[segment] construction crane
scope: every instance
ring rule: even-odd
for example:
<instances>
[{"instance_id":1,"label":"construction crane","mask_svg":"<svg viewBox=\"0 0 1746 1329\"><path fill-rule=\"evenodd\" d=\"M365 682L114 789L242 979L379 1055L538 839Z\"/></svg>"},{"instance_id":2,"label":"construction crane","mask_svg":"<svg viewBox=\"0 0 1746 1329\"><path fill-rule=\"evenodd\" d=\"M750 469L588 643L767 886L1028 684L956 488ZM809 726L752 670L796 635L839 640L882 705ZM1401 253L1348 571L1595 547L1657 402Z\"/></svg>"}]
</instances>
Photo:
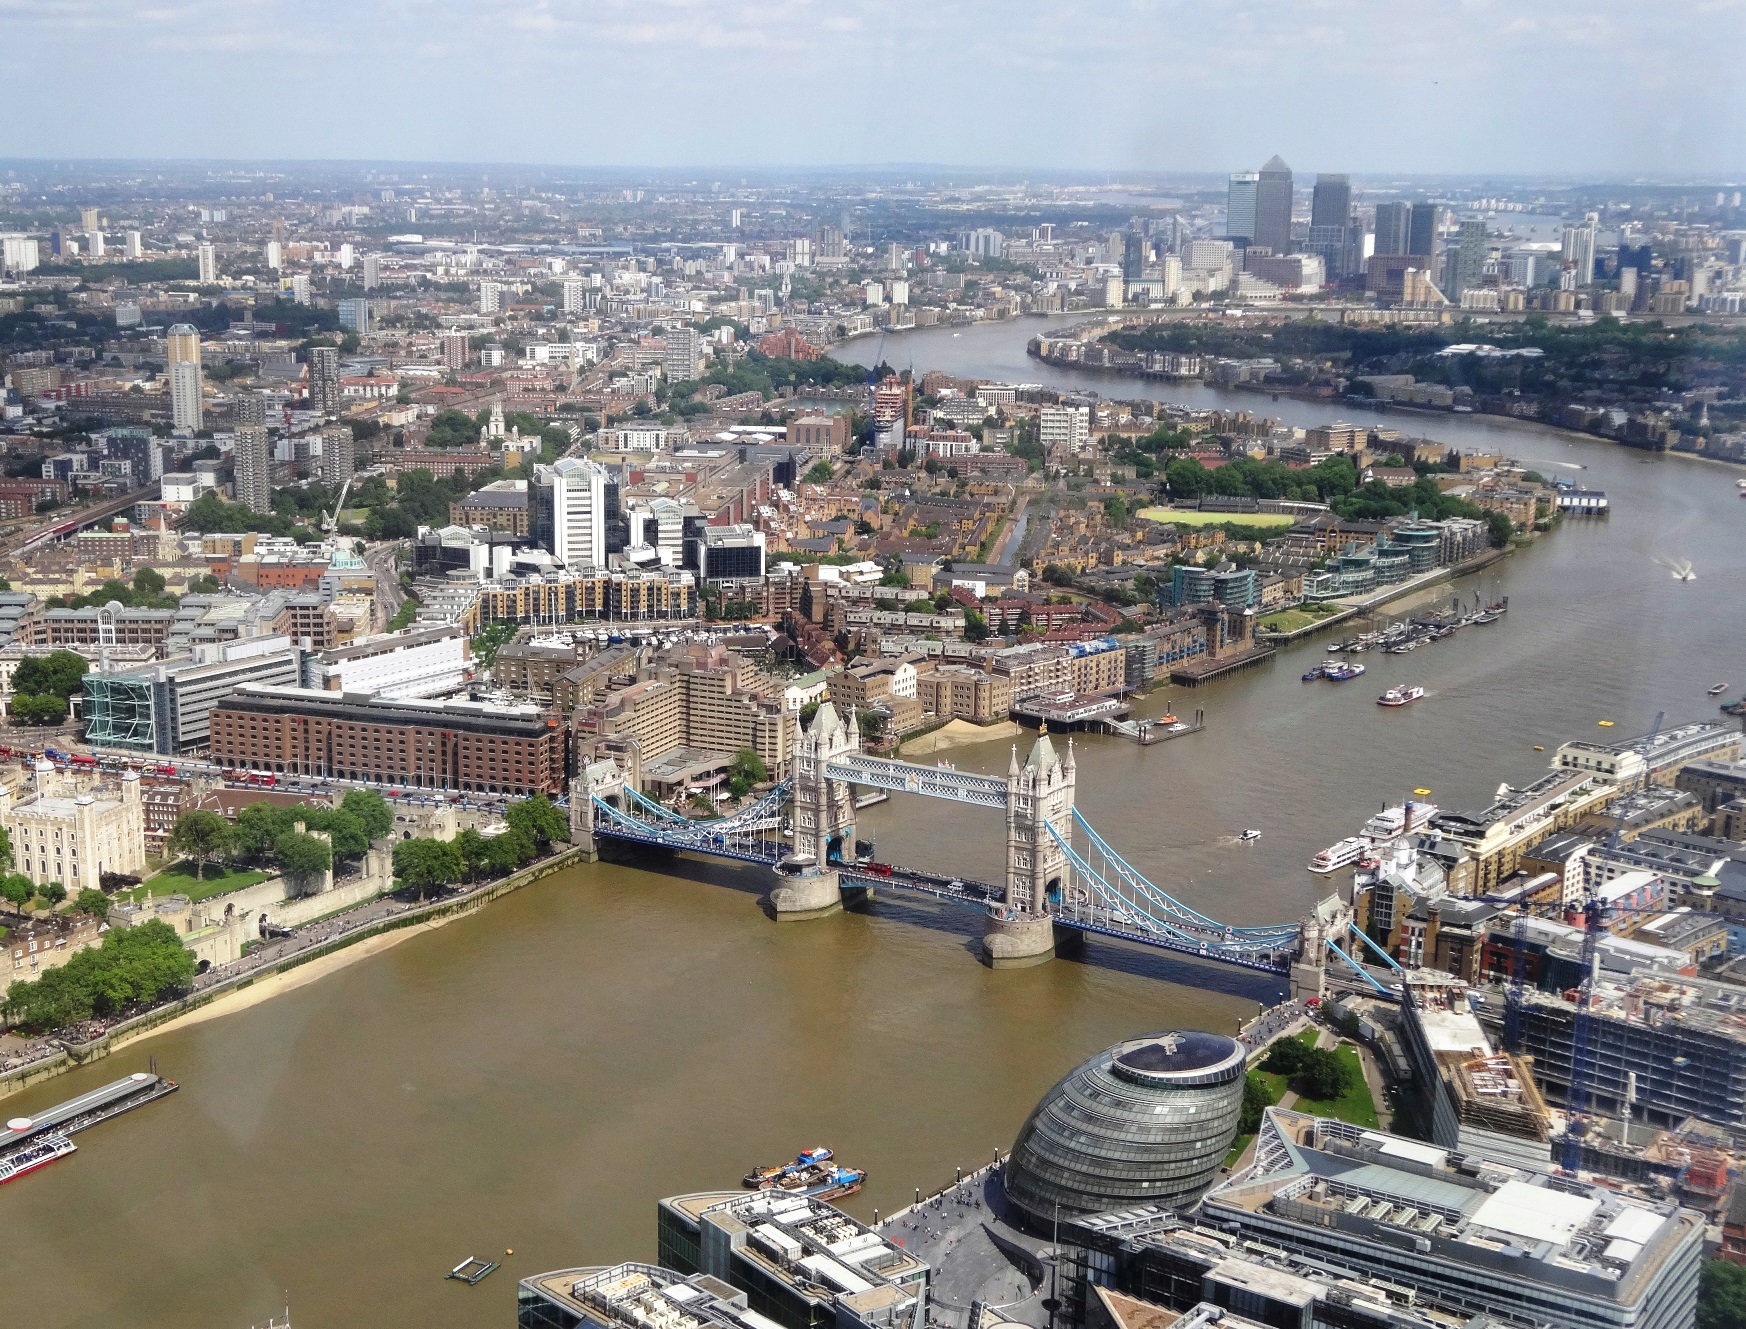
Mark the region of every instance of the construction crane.
<instances>
[{"instance_id":1,"label":"construction crane","mask_svg":"<svg viewBox=\"0 0 1746 1329\"><path fill-rule=\"evenodd\" d=\"M381 473L381 468L374 467L347 477L344 483L331 513L324 513L321 520L321 528L324 534L330 534L337 528L337 518L340 511L344 510L346 497L354 480L370 477Z\"/></svg>"}]
</instances>

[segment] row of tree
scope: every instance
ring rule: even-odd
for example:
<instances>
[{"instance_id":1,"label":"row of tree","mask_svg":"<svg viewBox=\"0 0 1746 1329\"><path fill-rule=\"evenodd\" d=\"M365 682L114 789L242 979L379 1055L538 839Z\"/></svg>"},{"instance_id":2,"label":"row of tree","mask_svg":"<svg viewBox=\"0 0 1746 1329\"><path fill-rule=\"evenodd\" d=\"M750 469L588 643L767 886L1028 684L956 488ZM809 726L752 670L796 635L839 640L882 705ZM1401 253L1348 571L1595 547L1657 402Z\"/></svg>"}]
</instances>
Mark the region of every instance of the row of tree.
<instances>
[{"instance_id":1,"label":"row of tree","mask_svg":"<svg viewBox=\"0 0 1746 1329\"><path fill-rule=\"evenodd\" d=\"M30 1030L44 1031L56 1029L96 1016L113 1017L186 989L194 977L197 963L172 927L155 919L133 927L112 929L99 945L78 951L65 965L47 971L35 981L14 982L5 994L3 1009L8 1020Z\"/></svg>"},{"instance_id":2,"label":"row of tree","mask_svg":"<svg viewBox=\"0 0 1746 1329\"><path fill-rule=\"evenodd\" d=\"M364 856L372 841L384 838L392 831L393 815L382 796L370 790L350 790L338 807L310 804L283 807L263 802L243 807L234 825L215 812L194 808L180 815L167 841L171 852L195 863L196 880L203 880L208 863L274 864L285 877L293 895L314 893L335 861L354 861ZM310 832L324 833L325 840Z\"/></svg>"},{"instance_id":3,"label":"row of tree","mask_svg":"<svg viewBox=\"0 0 1746 1329\"><path fill-rule=\"evenodd\" d=\"M396 843L393 853L393 869L401 887L422 898L461 883L508 875L548 851L552 842L569 840L568 821L542 794L512 805L506 814L507 830L487 837L471 827L463 830L451 842L421 837Z\"/></svg>"}]
</instances>

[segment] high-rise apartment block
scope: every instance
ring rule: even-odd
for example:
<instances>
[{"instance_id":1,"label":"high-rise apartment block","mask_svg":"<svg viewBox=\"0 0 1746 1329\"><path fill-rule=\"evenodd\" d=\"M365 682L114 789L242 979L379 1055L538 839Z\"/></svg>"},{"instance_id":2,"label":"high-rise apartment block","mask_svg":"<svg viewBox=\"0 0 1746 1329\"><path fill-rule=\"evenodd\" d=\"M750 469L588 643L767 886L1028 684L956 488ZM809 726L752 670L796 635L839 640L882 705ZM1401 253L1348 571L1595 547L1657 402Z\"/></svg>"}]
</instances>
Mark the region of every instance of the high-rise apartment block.
<instances>
[{"instance_id":1,"label":"high-rise apartment block","mask_svg":"<svg viewBox=\"0 0 1746 1329\"><path fill-rule=\"evenodd\" d=\"M137 230L130 230L124 233L124 257L129 260L137 260L142 257L143 246L141 233Z\"/></svg>"},{"instance_id":2,"label":"high-rise apartment block","mask_svg":"<svg viewBox=\"0 0 1746 1329\"><path fill-rule=\"evenodd\" d=\"M1283 254L1289 251L1291 243L1291 217L1293 201L1293 177L1290 167L1276 154L1262 168L1258 177L1254 228L1251 237L1253 244L1271 249L1276 254Z\"/></svg>"},{"instance_id":3,"label":"high-rise apartment block","mask_svg":"<svg viewBox=\"0 0 1746 1329\"><path fill-rule=\"evenodd\" d=\"M309 408L325 416L337 415L339 410L339 353L337 348L329 346L317 346L308 351Z\"/></svg>"},{"instance_id":4,"label":"high-rise apartment block","mask_svg":"<svg viewBox=\"0 0 1746 1329\"><path fill-rule=\"evenodd\" d=\"M198 279L203 284L210 284L218 281L218 271L215 247L210 243L202 243L198 249Z\"/></svg>"},{"instance_id":5,"label":"high-rise apartment block","mask_svg":"<svg viewBox=\"0 0 1746 1329\"><path fill-rule=\"evenodd\" d=\"M813 248L814 254L818 262L841 262L847 258L847 245L845 233L840 226L826 225L818 228Z\"/></svg>"},{"instance_id":6,"label":"high-rise apartment block","mask_svg":"<svg viewBox=\"0 0 1746 1329\"><path fill-rule=\"evenodd\" d=\"M494 281L485 280L480 282L478 298L479 313L483 315L497 314L501 309L501 285Z\"/></svg>"},{"instance_id":7,"label":"high-rise apartment block","mask_svg":"<svg viewBox=\"0 0 1746 1329\"><path fill-rule=\"evenodd\" d=\"M1090 409L1083 406L1042 406L1038 418L1038 441L1046 455L1069 454L1076 455L1086 450L1090 440Z\"/></svg>"},{"instance_id":8,"label":"high-rise apartment block","mask_svg":"<svg viewBox=\"0 0 1746 1329\"><path fill-rule=\"evenodd\" d=\"M265 247L264 254L265 265L271 271L279 271L283 265L283 246L279 240L270 240Z\"/></svg>"},{"instance_id":9,"label":"high-rise apartment block","mask_svg":"<svg viewBox=\"0 0 1746 1329\"><path fill-rule=\"evenodd\" d=\"M596 463L574 458L564 458L549 466L537 466L528 491L529 535L533 542L559 559L571 570L603 568L606 563L607 494L608 480L606 469Z\"/></svg>"},{"instance_id":10,"label":"high-rise apartment block","mask_svg":"<svg viewBox=\"0 0 1746 1329\"><path fill-rule=\"evenodd\" d=\"M587 300L588 284L580 280L567 280L562 283L562 309L565 314L572 315L584 313L587 309Z\"/></svg>"},{"instance_id":11,"label":"high-rise apartment block","mask_svg":"<svg viewBox=\"0 0 1746 1329\"><path fill-rule=\"evenodd\" d=\"M450 331L441 335L440 342L444 367L449 370L458 372L466 367L470 352L470 339L464 331Z\"/></svg>"},{"instance_id":12,"label":"high-rise apartment block","mask_svg":"<svg viewBox=\"0 0 1746 1329\"><path fill-rule=\"evenodd\" d=\"M1594 279L1595 253L1598 230L1598 214L1589 213L1582 224L1563 228L1563 259L1567 267L1574 270L1574 278L1576 286L1587 286L1592 284Z\"/></svg>"},{"instance_id":13,"label":"high-rise apartment block","mask_svg":"<svg viewBox=\"0 0 1746 1329\"><path fill-rule=\"evenodd\" d=\"M311 301L311 285L309 276L305 274L297 274L291 280L291 287L292 297L295 303L307 306Z\"/></svg>"},{"instance_id":14,"label":"high-rise apartment block","mask_svg":"<svg viewBox=\"0 0 1746 1329\"><path fill-rule=\"evenodd\" d=\"M373 254L365 254L361 262L361 272L362 286L365 291L376 289L380 284L380 256Z\"/></svg>"},{"instance_id":15,"label":"high-rise apartment block","mask_svg":"<svg viewBox=\"0 0 1746 1329\"><path fill-rule=\"evenodd\" d=\"M88 256L94 258L104 257L106 252L105 235L101 230L94 230L86 233L86 246Z\"/></svg>"},{"instance_id":16,"label":"high-rise apartment block","mask_svg":"<svg viewBox=\"0 0 1746 1329\"><path fill-rule=\"evenodd\" d=\"M177 324L168 329L166 345L173 425L178 430L198 431L202 426L203 410L203 380L201 364L201 343L199 330L188 324Z\"/></svg>"},{"instance_id":17,"label":"high-rise apartment block","mask_svg":"<svg viewBox=\"0 0 1746 1329\"><path fill-rule=\"evenodd\" d=\"M343 485L355 472L355 442L352 429L346 424L330 424L321 429L321 480L329 486Z\"/></svg>"},{"instance_id":18,"label":"high-rise apartment block","mask_svg":"<svg viewBox=\"0 0 1746 1329\"><path fill-rule=\"evenodd\" d=\"M86 232L94 231L100 227L100 209L93 207L86 207L81 209L80 214L81 222L80 229Z\"/></svg>"},{"instance_id":19,"label":"high-rise apartment block","mask_svg":"<svg viewBox=\"0 0 1746 1329\"><path fill-rule=\"evenodd\" d=\"M1260 177L1258 173L1244 172L1230 174L1227 189L1227 218L1225 230L1226 237L1233 243L1244 246L1250 243L1255 233L1257 196Z\"/></svg>"},{"instance_id":20,"label":"high-rise apartment block","mask_svg":"<svg viewBox=\"0 0 1746 1329\"><path fill-rule=\"evenodd\" d=\"M1453 303L1459 303L1464 292L1478 288L1483 283L1488 244L1486 223L1480 217L1462 220L1456 245L1447 251L1443 294Z\"/></svg>"},{"instance_id":21,"label":"high-rise apartment block","mask_svg":"<svg viewBox=\"0 0 1746 1329\"><path fill-rule=\"evenodd\" d=\"M337 307L338 320L341 328L361 336L370 333L370 305L368 299L345 299L339 301Z\"/></svg>"},{"instance_id":22,"label":"high-rise apartment block","mask_svg":"<svg viewBox=\"0 0 1746 1329\"><path fill-rule=\"evenodd\" d=\"M1144 275L1146 248L1145 238L1137 231L1131 229L1123 234L1124 248L1122 264L1122 275L1125 282L1134 282L1141 280Z\"/></svg>"},{"instance_id":23,"label":"high-rise apartment block","mask_svg":"<svg viewBox=\"0 0 1746 1329\"><path fill-rule=\"evenodd\" d=\"M663 361L664 371L669 384L692 381L698 377L703 344L701 335L696 328L685 326L669 330L666 334Z\"/></svg>"},{"instance_id":24,"label":"high-rise apartment block","mask_svg":"<svg viewBox=\"0 0 1746 1329\"><path fill-rule=\"evenodd\" d=\"M236 501L258 514L271 511L271 486L269 438L265 427L257 425L242 425L236 429L234 439L234 485Z\"/></svg>"}]
</instances>

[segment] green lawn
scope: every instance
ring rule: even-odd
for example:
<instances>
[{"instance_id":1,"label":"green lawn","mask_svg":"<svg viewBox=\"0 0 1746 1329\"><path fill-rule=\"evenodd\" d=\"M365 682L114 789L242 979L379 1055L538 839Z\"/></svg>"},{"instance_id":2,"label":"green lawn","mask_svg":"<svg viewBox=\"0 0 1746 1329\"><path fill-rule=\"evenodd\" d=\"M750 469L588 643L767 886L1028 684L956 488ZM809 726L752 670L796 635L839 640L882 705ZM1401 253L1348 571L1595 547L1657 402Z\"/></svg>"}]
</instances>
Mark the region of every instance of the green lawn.
<instances>
[{"instance_id":1,"label":"green lawn","mask_svg":"<svg viewBox=\"0 0 1746 1329\"><path fill-rule=\"evenodd\" d=\"M151 878L139 887L116 894L116 900L137 902L144 899L148 890L155 898L173 894L184 894L196 901L231 892L259 883L276 874L268 871L228 869L219 864L207 864L203 880L196 880L193 862L183 861Z\"/></svg>"},{"instance_id":2,"label":"green lawn","mask_svg":"<svg viewBox=\"0 0 1746 1329\"><path fill-rule=\"evenodd\" d=\"M1153 507L1140 510L1136 515L1142 519L1164 523L1188 526L1215 525L1230 522L1245 526L1262 527L1288 527L1295 521L1294 517L1280 513L1225 513Z\"/></svg>"},{"instance_id":3,"label":"green lawn","mask_svg":"<svg viewBox=\"0 0 1746 1329\"><path fill-rule=\"evenodd\" d=\"M1303 609L1293 608L1270 613L1259 618L1256 622L1256 631L1267 630L1288 633L1313 625L1330 616L1336 611L1331 608L1324 613L1315 613Z\"/></svg>"},{"instance_id":4,"label":"green lawn","mask_svg":"<svg viewBox=\"0 0 1746 1329\"><path fill-rule=\"evenodd\" d=\"M1298 1098L1293 1109L1316 1116L1335 1118L1363 1128L1378 1128L1379 1122L1373 1098L1365 1080L1356 1047L1343 1042L1336 1050L1336 1056L1350 1069L1352 1087L1337 1100L1321 1101Z\"/></svg>"}]
</instances>

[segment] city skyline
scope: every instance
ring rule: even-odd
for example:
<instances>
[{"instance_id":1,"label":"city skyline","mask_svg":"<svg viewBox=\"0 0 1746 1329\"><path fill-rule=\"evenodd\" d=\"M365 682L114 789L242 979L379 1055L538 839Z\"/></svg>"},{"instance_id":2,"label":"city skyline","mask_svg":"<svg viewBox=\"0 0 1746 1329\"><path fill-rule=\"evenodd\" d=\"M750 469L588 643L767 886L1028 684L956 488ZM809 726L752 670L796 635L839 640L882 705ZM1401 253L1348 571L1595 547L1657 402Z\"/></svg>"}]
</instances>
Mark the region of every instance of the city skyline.
<instances>
[{"instance_id":1,"label":"city skyline","mask_svg":"<svg viewBox=\"0 0 1746 1329\"><path fill-rule=\"evenodd\" d=\"M1651 26L1621 0L1593 5L1437 4L1420 36L1404 35L1378 0L1308 12L1268 0L1203 10L1159 0L1088 15L1024 0L1008 5L936 6L855 0L826 9L803 0L701 6L691 0L523 5L223 6L204 0L109 15L86 3L6 0L0 8L23 47L56 54L18 71L18 108L0 155L41 159L410 160L654 166L815 166L918 161L1119 172L1228 170L1278 153L1298 171L1669 176L1746 169L1737 145L1746 99L1731 76L1740 5L1726 0ZM141 57L149 60L157 93L130 97L127 116L101 97L70 101L60 94L70 67L87 86L140 88ZM199 104L255 107L240 115L186 114Z\"/></svg>"}]
</instances>

